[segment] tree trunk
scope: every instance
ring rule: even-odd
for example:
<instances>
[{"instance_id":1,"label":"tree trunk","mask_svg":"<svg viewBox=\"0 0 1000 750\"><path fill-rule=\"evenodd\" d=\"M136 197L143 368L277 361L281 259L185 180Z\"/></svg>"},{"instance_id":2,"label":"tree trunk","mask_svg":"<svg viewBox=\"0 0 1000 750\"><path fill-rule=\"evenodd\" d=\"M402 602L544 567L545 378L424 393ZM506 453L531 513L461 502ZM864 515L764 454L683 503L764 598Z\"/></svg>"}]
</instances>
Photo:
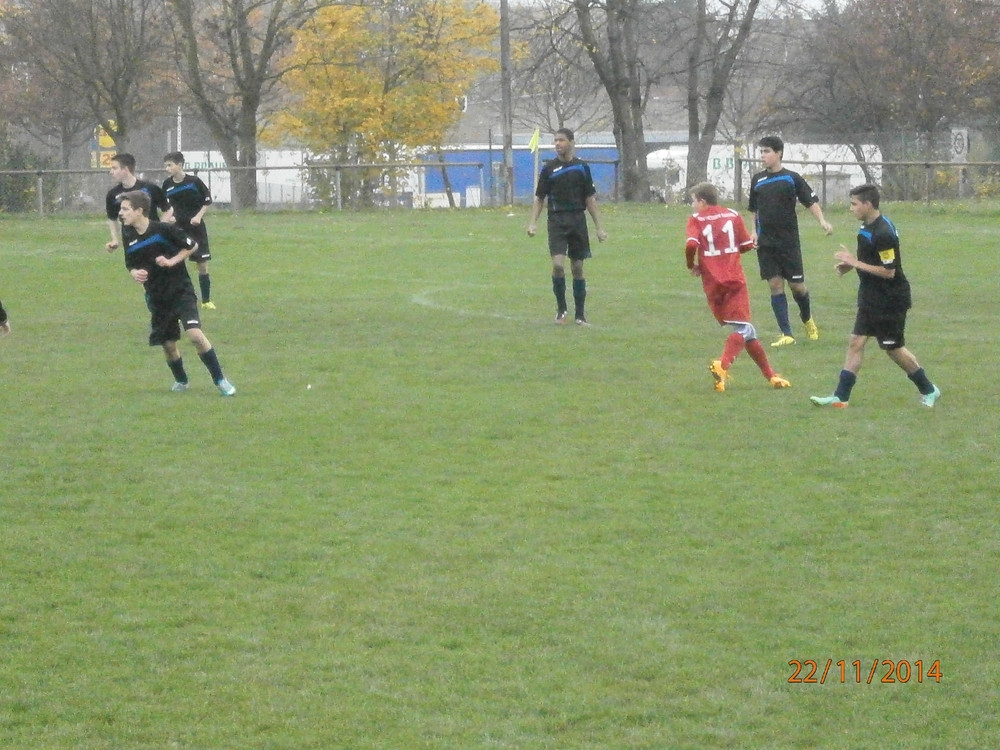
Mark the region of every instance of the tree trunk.
<instances>
[{"instance_id":1,"label":"tree trunk","mask_svg":"<svg viewBox=\"0 0 1000 750\"><path fill-rule=\"evenodd\" d=\"M594 26L589 0L575 0L575 6L585 47L610 100L614 121L614 130L619 156L622 185L622 199L626 201L649 202L650 194L643 120L643 108L635 27L638 22L637 0L610 0L607 4L607 42L604 49Z\"/></svg>"},{"instance_id":2,"label":"tree trunk","mask_svg":"<svg viewBox=\"0 0 1000 750\"><path fill-rule=\"evenodd\" d=\"M234 122L207 84L199 50L194 0L168 0L182 34L182 55L181 66L185 74L184 78L199 112L230 170L232 205L234 209L251 209L257 207L256 165L257 161L257 113L260 102L260 81L247 80L239 94L239 110ZM242 39L249 39L245 30Z\"/></svg>"},{"instance_id":3,"label":"tree trunk","mask_svg":"<svg viewBox=\"0 0 1000 750\"><path fill-rule=\"evenodd\" d=\"M256 115L258 107L256 100L244 97L241 106L238 138L239 150L236 156L236 161L229 164L236 164L243 168L236 171L231 178L233 205L233 209L253 209L257 207L258 196L257 179L257 124Z\"/></svg>"},{"instance_id":4,"label":"tree trunk","mask_svg":"<svg viewBox=\"0 0 1000 750\"><path fill-rule=\"evenodd\" d=\"M704 148L702 144L700 122L700 72L702 53L706 37L707 16L706 11L706 0L698 0L694 34L687 62L687 74L688 150L687 159L685 201L690 188L707 179L707 165L710 147Z\"/></svg>"},{"instance_id":5,"label":"tree trunk","mask_svg":"<svg viewBox=\"0 0 1000 750\"><path fill-rule=\"evenodd\" d=\"M713 49L706 51L710 23L705 0L698 0L695 27L695 38L689 55L687 89L689 150L688 155L686 185L689 189L700 182L707 181L707 166L725 105L725 95L740 53L749 37L759 0L749 0L743 16L739 18L735 5L733 5ZM710 75L703 106L700 71L706 66ZM704 119L702 122L702 105L704 109Z\"/></svg>"}]
</instances>

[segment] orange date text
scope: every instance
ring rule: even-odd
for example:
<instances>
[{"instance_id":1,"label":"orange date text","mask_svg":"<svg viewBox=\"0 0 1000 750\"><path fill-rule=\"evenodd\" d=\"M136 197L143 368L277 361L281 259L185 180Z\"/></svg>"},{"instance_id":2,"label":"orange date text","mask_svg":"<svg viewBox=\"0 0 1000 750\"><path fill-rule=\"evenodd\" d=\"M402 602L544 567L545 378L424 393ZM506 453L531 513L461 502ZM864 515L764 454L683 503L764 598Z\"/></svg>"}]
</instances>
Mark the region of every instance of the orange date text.
<instances>
[{"instance_id":1,"label":"orange date text","mask_svg":"<svg viewBox=\"0 0 1000 750\"><path fill-rule=\"evenodd\" d=\"M792 671L786 682L794 684L860 683L871 684L910 683L941 682L943 676L940 660L929 661L921 660L893 660L875 658L870 664L866 661L794 659L787 661Z\"/></svg>"}]
</instances>

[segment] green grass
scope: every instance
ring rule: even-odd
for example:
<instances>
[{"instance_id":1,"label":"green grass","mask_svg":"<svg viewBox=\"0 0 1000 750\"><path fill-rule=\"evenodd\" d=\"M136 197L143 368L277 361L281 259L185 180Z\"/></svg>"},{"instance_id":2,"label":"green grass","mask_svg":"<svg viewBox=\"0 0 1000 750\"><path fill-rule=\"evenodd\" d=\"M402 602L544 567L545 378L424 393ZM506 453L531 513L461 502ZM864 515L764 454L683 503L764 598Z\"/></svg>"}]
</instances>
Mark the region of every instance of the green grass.
<instances>
[{"instance_id":1,"label":"green grass","mask_svg":"<svg viewBox=\"0 0 1000 750\"><path fill-rule=\"evenodd\" d=\"M853 247L855 221L843 210L830 210L836 236L825 239L809 216L803 219L809 281L822 338L770 354L794 388L772 391L744 354L727 393L715 394L706 367L725 339L683 263L684 210L605 205L608 240L588 263L591 329L554 326L545 239L525 237L526 210L212 217L214 311L204 327L239 395L221 399L188 343L182 344L193 389L174 395L160 350L148 348L141 291L102 248L107 232L101 219L3 219L1 294L15 331L0 343L0 747L29 749L628 748L982 748L996 745L1000 691L995 350L996 210L979 206L891 206L915 298L906 340L945 395L934 410L922 409L912 383L872 344L848 411L815 409L807 396L832 392L852 322L856 280L834 276L832 254L840 243ZM943 678L900 684L865 683L874 659L940 661ZM826 684L788 684L795 660L848 661L846 685L834 665ZM763 285L747 257L757 327L766 341L777 333Z\"/></svg>"}]
</instances>

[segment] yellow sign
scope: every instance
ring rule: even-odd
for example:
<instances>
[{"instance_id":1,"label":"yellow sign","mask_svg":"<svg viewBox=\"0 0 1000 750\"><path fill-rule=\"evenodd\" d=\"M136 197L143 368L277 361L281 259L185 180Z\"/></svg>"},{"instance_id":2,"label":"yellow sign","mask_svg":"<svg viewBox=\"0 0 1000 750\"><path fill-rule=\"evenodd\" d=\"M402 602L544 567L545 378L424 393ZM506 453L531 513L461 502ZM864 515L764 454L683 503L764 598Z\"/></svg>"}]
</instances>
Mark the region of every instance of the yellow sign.
<instances>
[{"instance_id":1,"label":"yellow sign","mask_svg":"<svg viewBox=\"0 0 1000 750\"><path fill-rule=\"evenodd\" d=\"M112 150L116 148L115 142L113 138L100 124L95 130L98 143L98 148L102 150ZM109 123L113 128L117 125L113 120Z\"/></svg>"}]
</instances>

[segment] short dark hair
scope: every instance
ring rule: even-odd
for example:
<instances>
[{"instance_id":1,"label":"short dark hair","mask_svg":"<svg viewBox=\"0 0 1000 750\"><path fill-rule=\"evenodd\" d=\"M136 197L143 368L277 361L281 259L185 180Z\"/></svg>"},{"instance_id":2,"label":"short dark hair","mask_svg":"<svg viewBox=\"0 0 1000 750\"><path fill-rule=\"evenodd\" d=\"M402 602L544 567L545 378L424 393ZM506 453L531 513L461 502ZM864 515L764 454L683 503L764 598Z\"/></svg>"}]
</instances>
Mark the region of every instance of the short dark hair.
<instances>
[{"instance_id":1,"label":"short dark hair","mask_svg":"<svg viewBox=\"0 0 1000 750\"><path fill-rule=\"evenodd\" d=\"M694 199L704 200L707 204L713 206L718 205L719 199L719 192L716 186L708 182L703 182L696 185L690 189L690 196Z\"/></svg>"},{"instance_id":2,"label":"short dark hair","mask_svg":"<svg viewBox=\"0 0 1000 750\"><path fill-rule=\"evenodd\" d=\"M783 154L784 144L781 138L777 136L765 136L758 141L758 146L771 149L772 151Z\"/></svg>"},{"instance_id":3,"label":"short dark hair","mask_svg":"<svg viewBox=\"0 0 1000 750\"><path fill-rule=\"evenodd\" d=\"M122 167L127 169L134 174L136 166L136 159L132 154L123 152L121 153L117 153L112 157L111 161L116 162Z\"/></svg>"},{"instance_id":4,"label":"short dark hair","mask_svg":"<svg viewBox=\"0 0 1000 750\"><path fill-rule=\"evenodd\" d=\"M879 208L880 200L880 192L877 186L871 183L867 183L853 188L849 192L849 196L853 197L857 197L859 201L869 203L875 208Z\"/></svg>"},{"instance_id":5,"label":"short dark hair","mask_svg":"<svg viewBox=\"0 0 1000 750\"><path fill-rule=\"evenodd\" d=\"M166 154L163 158L163 162L171 162L175 164L183 165L185 162L185 160L182 152L178 151L174 151Z\"/></svg>"},{"instance_id":6,"label":"short dark hair","mask_svg":"<svg viewBox=\"0 0 1000 750\"><path fill-rule=\"evenodd\" d=\"M141 210L144 216L148 216L151 205L151 200L148 194L141 190L132 190L121 194L120 201L128 201L136 210Z\"/></svg>"},{"instance_id":7,"label":"short dark hair","mask_svg":"<svg viewBox=\"0 0 1000 750\"><path fill-rule=\"evenodd\" d=\"M574 142L575 140L574 133L571 129L567 128L561 128L556 131L556 134L561 134L565 136L569 141Z\"/></svg>"}]
</instances>

